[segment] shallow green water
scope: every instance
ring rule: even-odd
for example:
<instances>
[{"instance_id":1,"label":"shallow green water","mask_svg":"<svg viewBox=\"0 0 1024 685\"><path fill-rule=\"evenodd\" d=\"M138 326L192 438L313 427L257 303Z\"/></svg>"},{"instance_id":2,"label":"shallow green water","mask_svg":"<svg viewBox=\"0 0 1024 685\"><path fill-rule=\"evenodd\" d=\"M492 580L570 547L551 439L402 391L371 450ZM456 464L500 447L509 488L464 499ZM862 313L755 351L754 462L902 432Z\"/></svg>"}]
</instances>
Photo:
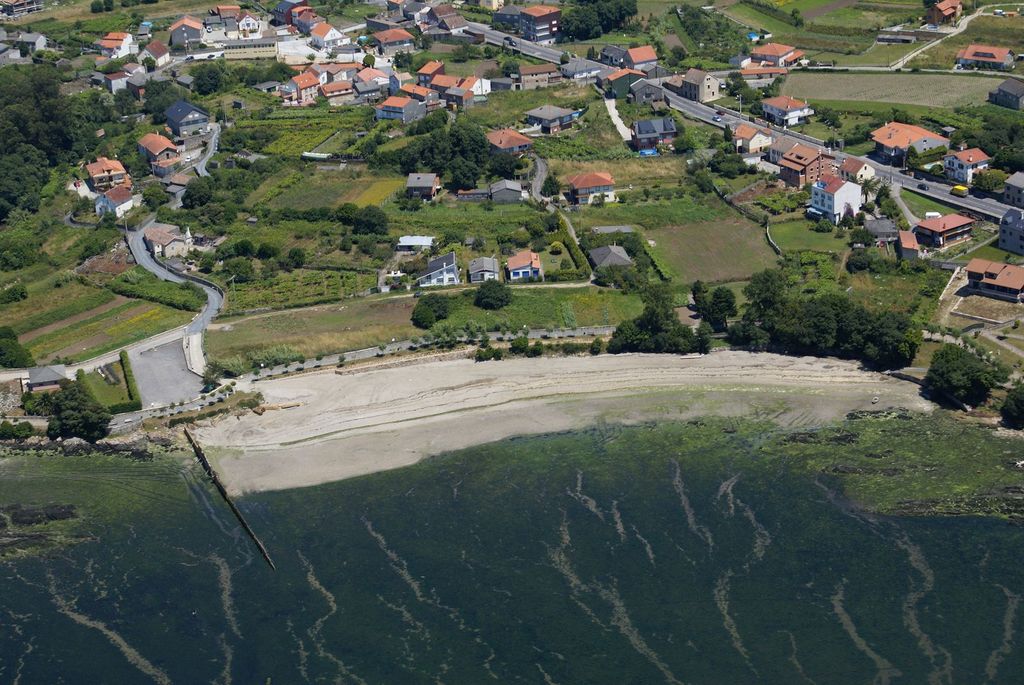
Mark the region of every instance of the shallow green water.
<instances>
[{"instance_id":1,"label":"shallow green water","mask_svg":"<svg viewBox=\"0 0 1024 685\"><path fill-rule=\"evenodd\" d=\"M225 682L476 683L899 683L1022 682L1024 656L1020 640L1023 529L996 519L880 517L846 506L837 477L822 474L821 464L885 464L886 475L846 480L848 491L885 492L872 478L903 478L896 465L939 465L982 440L945 423L889 420L855 420L840 428L796 435L734 420L631 428L602 427L578 434L513 440L451 454L408 469L320 487L244 498L239 504L278 565L275 573L258 557L224 506L193 470L178 472L166 464L101 464L88 477L63 465L39 467L42 477L21 479L21 499L94 495L80 529L96 539L0 565L0 682L45 683ZM0 503L18 496L9 483L0 489Z\"/></svg>"}]
</instances>

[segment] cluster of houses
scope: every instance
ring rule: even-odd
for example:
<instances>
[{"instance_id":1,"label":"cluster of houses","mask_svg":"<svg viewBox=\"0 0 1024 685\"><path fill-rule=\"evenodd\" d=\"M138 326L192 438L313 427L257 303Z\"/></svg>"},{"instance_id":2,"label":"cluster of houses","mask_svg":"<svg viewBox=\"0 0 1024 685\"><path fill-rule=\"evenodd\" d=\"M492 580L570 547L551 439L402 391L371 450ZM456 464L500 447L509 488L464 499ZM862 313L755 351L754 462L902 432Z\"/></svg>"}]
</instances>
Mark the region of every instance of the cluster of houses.
<instances>
[{"instance_id":1,"label":"cluster of houses","mask_svg":"<svg viewBox=\"0 0 1024 685\"><path fill-rule=\"evenodd\" d=\"M50 45L49 39L41 33L25 31L15 31L9 32L0 25L0 65L29 63L33 54L41 50L47 49Z\"/></svg>"},{"instance_id":2,"label":"cluster of houses","mask_svg":"<svg viewBox=\"0 0 1024 685\"><path fill-rule=\"evenodd\" d=\"M461 270L458 263L456 253L453 251L429 260L426 267L416 278L416 282L419 287L432 287L458 285L463 283ZM505 279L509 282L543 281L544 277L543 265L540 257L536 252L525 250L507 257L505 268ZM502 273L499 261L493 257L478 257L471 260L467 266L467 275L469 283L480 283L490 280L500 280ZM404 245L415 245L417 250L429 250L433 245L434 238L427 236L402 236L399 243L399 250Z\"/></svg>"}]
</instances>

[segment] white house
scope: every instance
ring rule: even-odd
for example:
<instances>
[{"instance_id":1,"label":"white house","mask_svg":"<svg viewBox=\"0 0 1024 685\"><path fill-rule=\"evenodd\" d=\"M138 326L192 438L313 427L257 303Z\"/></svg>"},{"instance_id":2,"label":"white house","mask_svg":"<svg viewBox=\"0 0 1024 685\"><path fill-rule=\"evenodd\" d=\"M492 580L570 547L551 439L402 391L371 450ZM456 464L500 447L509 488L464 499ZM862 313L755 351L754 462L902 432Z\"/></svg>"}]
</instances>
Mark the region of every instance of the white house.
<instances>
[{"instance_id":1,"label":"white house","mask_svg":"<svg viewBox=\"0 0 1024 685\"><path fill-rule=\"evenodd\" d=\"M843 180L850 181L857 183L862 183L867 180L874 178L876 174L873 167L859 159L852 157L847 157L839 167L839 175Z\"/></svg>"},{"instance_id":2,"label":"white house","mask_svg":"<svg viewBox=\"0 0 1024 685\"><path fill-rule=\"evenodd\" d=\"M944 158L944 170L947 178L966 184L972 184L976 173L986 171L989 167L990 157L977 147L949 152Z\"/></svg>"},{"instance_id":3,"label":"white house","mask_svg":"<svg viewBox=\"0 0 1024 685\"><path fill-rule=\"evenodd\" d=\"M416 252L429 250L433 247L434 241L434 237L430 236L408 235L404 235L399 238L396 250L403 252Z\"/></svg>"},{"instance_id":4,"label":"white house","mask_svg":"<svg viewBox=\"0 0 1024 685\"><path fill-rule=\"evenodd\" d=\"M109 32L101 39L96 42L95 46L102 55L111 59L115 59L126 57L132 53L135 45L132 34L123 32Z\"/></svg>"},{"instance_id":5,"label":"white house","mask_svg":"<svg viewBox=\"0 0 1024 685\"><path fill-rule=\"evenodd\" d=\"M113 213L117 218L121 218L132 209L141 204L141 195L132 195L131 185L118 185L97 196L94 203L95 212L99 217L107 213Z\"/></svg>"},{"instance_id":6,"label":"white house","mask_svg":"<svg viewBox=\"0 0 1024 685\"><path fill-rule=\"evenodd\" d=\"M181 257L187 255L193 247L193 238L188 227L183 235L177 226L166 224L154 224L144 230L144 241L154 256L166 258Z\"/></svg>"},{"instance_id":7,"label":"white house","mask_svg":"<svg viewBox=\"0 0 1024 685\"><path fill-rule=\"evenodd\" d=\"M333 26L326 22L322 22L314 26L310 32L310 39L311 45L319 50L330 50L350 42L350 38Z\"/></svg>"},{"instance_id":8,"label":"white house","mask_svg":"<svg viewBox=\"0 0 1024 685\"><path fill-rule=\"evenodd\" d=\"M836 224L846 216L855 216L861 209L861 187L857 184L850 181L846 181L836 176L826 175L813 184L812 189L809 213L823 217Z\"/></svg>"},{"instance_id":9,"label":"white house","mask_svg":"<svg viewBox=\"0 0 1024 685\"><path fill-rule=\"evenodd\" d=\"M451 252L429 261L425 271L417 278L417 284L421 287L428 287L460 284L459 270L455 253Z\"/></svg>"},{"instance_id":10,"label":"white house","mask_svg":"<svg viewBox=\"0 0 1024 685\"><path fill-rule=\"evenodd\" d=\"M771 98L764 99L761 104L763 109L764 117L773 123L782 126L792 126L806 122L809 117L814 114L814 110L810 107L808 103L788 96L778 96Z\"/></svg>"}]
</instances>

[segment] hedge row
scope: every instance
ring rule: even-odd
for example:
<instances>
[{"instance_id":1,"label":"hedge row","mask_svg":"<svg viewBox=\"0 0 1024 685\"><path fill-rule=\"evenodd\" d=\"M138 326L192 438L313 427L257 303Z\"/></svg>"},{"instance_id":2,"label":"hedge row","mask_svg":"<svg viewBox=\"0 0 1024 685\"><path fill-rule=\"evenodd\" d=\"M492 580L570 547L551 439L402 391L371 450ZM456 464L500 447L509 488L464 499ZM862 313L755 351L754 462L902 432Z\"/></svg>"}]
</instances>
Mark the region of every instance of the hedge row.
<instances>
[{"instance_id":1,"label":"hedge row","mask_svg":"<svg viewBox=\"0 0 1024 685\"><path fill-rule=\"evenodd\" d=\"M119 354L119 358L124 378L129 399L125 402L117 403L109 407L110 413L117 414L140 410L142 407L141 398L129 359L127 351L121 350Z\"/></svg>"}]
</instances>

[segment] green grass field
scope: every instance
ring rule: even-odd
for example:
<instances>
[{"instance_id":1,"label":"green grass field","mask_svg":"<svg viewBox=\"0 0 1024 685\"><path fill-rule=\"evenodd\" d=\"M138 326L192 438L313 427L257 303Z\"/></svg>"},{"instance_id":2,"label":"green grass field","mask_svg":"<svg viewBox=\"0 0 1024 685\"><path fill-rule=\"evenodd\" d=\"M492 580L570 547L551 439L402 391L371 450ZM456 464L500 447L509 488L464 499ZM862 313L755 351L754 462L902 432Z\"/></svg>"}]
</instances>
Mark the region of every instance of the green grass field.
<instances>
[{"instance_id":1,"label":"green grass field","mask_svg":"<svg viewBox=\"0 0 1024 685\"><path fill-rule=\"evenodd\" d=\"M336 207L347 202L351 202L361 206L369 204L381 204L390 198L404 186L404 179L397 177L384 177L366 173L358 169L351 170L321 171L311 166L301 170L285 170L263 182L247 199L250 204L263 203L273 209L291 208L301 210L319 207Z\"/></svg>"},{"instance_id":2,"label":"green grass field","mask_svg":"<svg viewBox=\"0 0 1024 685\"><path fill-rule=\"evenodd\" d=\"M586 208L571 216L579 234L597 225L632 224L641 228L646 239L655 243L648 248L655 261L667 271L667 275L677 281L686 282L698 279L713 282L742 280L759 270L772 266L776 259L760 228L716 200L682 198L666 201L607 205L602 208Z\"/></svg>"},{"instance_id":3,"label":"green grass field","mask_svg":"<svg viewBox=\"0 0 1024 685\"><path fill-rule=\"evenodd\" d=\"M504 91L492 92L487 96L488 100L486 104L480 104L469 109L466 114L469 119L487 128L496 128L515 125L525 121L524 113L528 110L547 104L570 108L581 107L589 103L595 103L603 108L599 101L599 97L592 87L567 84L556 87L525 91Z\"/></svg>"},{"instance_id":4,"label":"green grass field","mask_svg":"<svg viewBox=\"0 0 1024 685\"><path fill-rule=\"evenodd\" d=\"M85 385L92 396L105 407L109 407L127 402L131 399L125 381L120 362L103 367L110 381L105 378L97 371L85 374Z\"/></svg>"},{"instance_id":5,"label":"green grass field","mask_svg":"<svg viewBox=\"0 0 1024 685\"><path fill-rule=\"evenodd\" d=\"M461 326L468 322L491 329L500 323L516 329L524 327L533 328L616 325L621 321L639 315L643 307L638 295L625 295L618 291L591 287L569 288L531 287L513 287L514 293L512 303L503 309L496 311L483 310L473 305L472 294L476 290L468 290L453 297L454 305L447 321L452 325Z\"/></svg>"},{"instance_id":6,"label":"green grass field","mask_svg":"<svg viewBox=\"0 0 1024 685\"><path fill-rule=\"evenodd\" d=\"M115 295L108 290L93 287L74 281L57 288L54 278L29 281L27 287L30 297L21 301L0 306L0 325L13 327L17 334L24 334L102 306L115 299Z\"/></svg>"},{"instance_id":7,"label":"green grass field","mask_svg":"<svg viewBox=\"0 0 1024 685\"><path fill-rule=\"evenodd\" d=\"M773 239L784 252L810 251L842 253L847 249L845 237L838 231L830 233L818 233L811 229L812 223L805 219L794 219L771 224L770 231Z\"/></svg>"},{"instance_id":8,"label":"green grass field","mask_svg":"<svg viewBox=\"0 0 1024 685\"><path fill-rule=\"evenodd\" d=\"M924 218L925 214L932 211L948 214L957 211L954 207L903 188L900 195L903 201L915 216L919 218Z\"/></svg>"},{"instance_id":9,"label":"green grass field","mask_svg":"<svg viewBox=\"0 0 1024 685\"><path fill-rule=\"evenodd\" d=\"M998 86L1002 79L953 74L872 73L868 74L797 72L787 76L782 92L787 95L819 101L860 101L878 103L890 103L931 108L938 107L950 108L984 102L989 91Z\"/></svg>"}]
</instances>

